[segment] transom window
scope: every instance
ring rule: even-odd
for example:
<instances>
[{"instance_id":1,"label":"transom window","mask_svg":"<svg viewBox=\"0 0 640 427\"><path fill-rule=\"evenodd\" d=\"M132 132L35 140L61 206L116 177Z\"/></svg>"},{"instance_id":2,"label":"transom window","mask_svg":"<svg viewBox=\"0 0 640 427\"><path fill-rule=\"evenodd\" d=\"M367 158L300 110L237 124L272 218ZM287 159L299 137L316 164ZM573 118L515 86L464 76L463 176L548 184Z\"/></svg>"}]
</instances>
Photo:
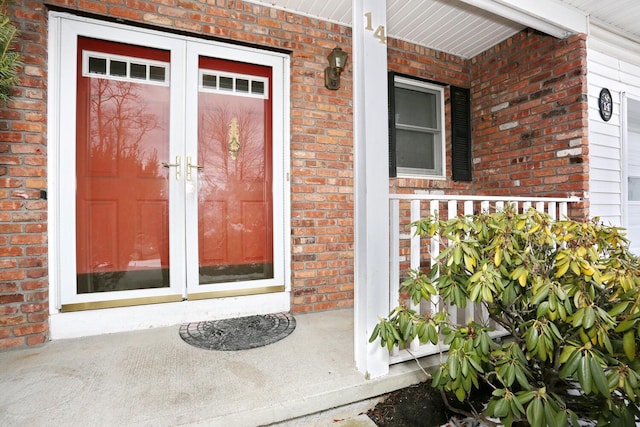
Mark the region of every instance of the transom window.
<instances>
[{"instance_id":1,"label":"transom window","mask_svg":"<svg viewBox=\"0 0 640 427\"><path fill-rule=\"evenodd\" d=\"M444 149L444 87L422 81L401 76L394 75L391 97L390 114L391 150L390 155L395 157L395 167L398 176L410 176L443 178L445 174Z\"/></svg>"},{"instance_id":2,"label":"transom window","mask_svg":"<svg viewBox=\"0 0 640 427\"><path fill-rule=\"evenodd\" d=\"M117 55L113 55L97 52L83 51L83 76L89 76L95 78L101 78L140 83L145 83L168 86L169 82L169 64L164 62L142 59Z\"/></svg>"},{"instance_id":3,"label":"transom window","mask_svg":"<svg viewBox=\"0 0 640 427\"><path fill-rule=\"evenodd\" d=\"M232 93L236 95L260 98L268 99L268 80L258 77L239 74L216 72L200 69L200 90L204 92L209 92Z\"/></svg>"}]
</instances>

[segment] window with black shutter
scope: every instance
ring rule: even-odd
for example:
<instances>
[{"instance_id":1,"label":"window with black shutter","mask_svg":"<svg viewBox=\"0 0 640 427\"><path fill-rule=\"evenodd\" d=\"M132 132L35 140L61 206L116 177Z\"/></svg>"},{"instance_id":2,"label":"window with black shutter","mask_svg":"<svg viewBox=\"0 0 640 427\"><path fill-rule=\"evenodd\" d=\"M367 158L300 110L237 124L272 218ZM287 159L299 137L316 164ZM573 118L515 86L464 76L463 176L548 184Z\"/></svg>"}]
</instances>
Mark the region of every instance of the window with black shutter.
<instances>
[{"instance_id":1,"label":"window with black shutter","mask_svg":"<svg viewBox=\"0 0 640 427\"><path fill-rule=\"evenodd\" d=\"M410 177L445 178L445 145L444 94L445 86L436 82L426 81L390 72L388 85L389 89L389 177L403 176ZM452 157L452 179L458 181L471 181L471 136L470 113L470 93L468 89L450 86L451 107Z\"/></svg>"}]
</instances>

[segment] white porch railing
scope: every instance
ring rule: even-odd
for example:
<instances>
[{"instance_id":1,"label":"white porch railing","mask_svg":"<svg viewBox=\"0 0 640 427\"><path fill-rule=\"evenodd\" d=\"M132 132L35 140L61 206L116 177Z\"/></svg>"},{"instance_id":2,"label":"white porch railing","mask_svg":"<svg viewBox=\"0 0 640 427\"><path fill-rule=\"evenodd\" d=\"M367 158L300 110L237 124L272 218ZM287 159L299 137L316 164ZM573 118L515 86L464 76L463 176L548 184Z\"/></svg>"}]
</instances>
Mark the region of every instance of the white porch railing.
<instances>
[{"instance_id":1,"label":"white porch railing","mask_svg":"<svg viewBox=\"0 0 640 427\"><path fill-rule=\"evenodd\" d=\"M580 202L579 198L506 197L490 196L418 194L391 194L390 199L390 282L389 303L390 310L400 304L400 286L409 269L418 269L426 263L432 266L440 250L438 239L434 238L416 236L414 228L410 224L431 214L452 218L461 214L465 215L503 209L506 204L512 204L520 213L533 207L539 211L548 213L554 219L567 217L569 203ZM445 348L443 344L422 344L416 339L405 349L395 349L390 356L390 364L397 363L411 359L437 353ZM483 323L489 319L484 309L478 305L469 305L464 309L450 308L451 319L459 323L465 323L472 318L479 323ZM410 302L411 308L421 313L439 311L438 301L422 302L419 307Z\"/></svg>"}]
</instances>

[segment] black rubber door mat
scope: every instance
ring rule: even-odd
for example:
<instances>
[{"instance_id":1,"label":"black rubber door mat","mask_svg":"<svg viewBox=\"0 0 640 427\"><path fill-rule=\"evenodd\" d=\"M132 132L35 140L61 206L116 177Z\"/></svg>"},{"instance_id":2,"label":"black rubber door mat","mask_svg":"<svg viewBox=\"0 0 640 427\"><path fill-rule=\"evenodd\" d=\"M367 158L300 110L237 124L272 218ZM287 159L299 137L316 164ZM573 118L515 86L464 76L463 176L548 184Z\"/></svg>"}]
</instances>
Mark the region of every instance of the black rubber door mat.
<instances>
[{"instance_id":1,"label":"black rubber door mat","mask_svg":"<svg viewBox=\"0 0 640 427\"><path fill-rule=\"evenodd\" d=\"M260 347L279 341L292 333L296 326L296 321L290 313L278 313L243 317L219 320L188 323L181 325L179 332L182 339L187 343L196 347L209 350L232 351L243 350Z\"/></svg>"}]
</instances>

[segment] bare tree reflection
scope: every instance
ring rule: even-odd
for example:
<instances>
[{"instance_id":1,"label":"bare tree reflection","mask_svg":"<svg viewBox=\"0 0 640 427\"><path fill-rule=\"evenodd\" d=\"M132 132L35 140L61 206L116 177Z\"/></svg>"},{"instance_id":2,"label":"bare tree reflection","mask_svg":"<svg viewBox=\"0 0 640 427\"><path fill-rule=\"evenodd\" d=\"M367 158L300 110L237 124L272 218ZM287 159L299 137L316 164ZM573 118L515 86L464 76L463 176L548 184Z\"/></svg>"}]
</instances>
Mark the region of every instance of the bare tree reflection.
<instances>
[{"instance_id":1,"label":"bare tree reflection","mask_svg":"<svg viewBox=\"0 0 640 427\"><path fill-rule=\"evenodd\" d=\"M168 122L169 100L168 87L154 86L97 78L88 81L86 128L86 142L78 140L78 222L77 226L78 282L79 293L82 279L87 281L85 292L146 288L168 285L167 271L159 272L168 266L168 219L166 177L160 160L168 158L169 135L163 124ZM116 208L105 224L92 224L92 209L103 200ZM126 273L135 270L158 271L158 274L148 275ZM79 277L86 272L86 278Z\"/></svg>"},{"instance_id":2,"label":"bare tree reflection","mask_svg":"<svg viewBox=\"0 0 640 427\"><path fill-rule=\"evenodd\" d=\"M271 263L273 258L271 224L272 209L271 190L271 149L265 128L265 99L218 94L200 93L199 107L200 113L198 132L198 161L205 167L199 177L199 211L201 283L265 278L272 274ZM239 147L237 155L229 151L229 143L234 137L238 137Z\"/></svg>"},{"instance_id":3,"label":"bare tree reflection","mask_svg":"<svg viewBox=\"0 0 640 427\"><path fill-rule=\"evenodd\" d=\"M202 177L205 181L205 188L219 187L230 180L245 180L246 184L251 185L255 180L263 181L265 174L264 117L263 108L247 108L244 104L234 105L230 103L219 103L212 105L205 105L201 105L201 118L198 130L199 146L199 163L205 165L205 172ZM228 151L229 131L233 119L237 120L240 140L240 149L234 161Z\"/></svg>"},{"instance_id":4,"label":"bare tree reflection","mask_svg":"<svg viewBox=\"0 0 640 427\"><path fill-rule=\"evenodd\" d=\"M153 108L153 101L141 95L143 87L139 84L103 79L92 79L91 84L90 113L91 127L90 134L91 160L92 166L100 168L106 165L113 165L119 169L123 168L120 172L128 171L138 175L159 176L161 172L157 146L147 137L155 130L164 130L160 125L157 108ZM159 147L166 146L166 142Z\"/></svg>"}]
</instances>

